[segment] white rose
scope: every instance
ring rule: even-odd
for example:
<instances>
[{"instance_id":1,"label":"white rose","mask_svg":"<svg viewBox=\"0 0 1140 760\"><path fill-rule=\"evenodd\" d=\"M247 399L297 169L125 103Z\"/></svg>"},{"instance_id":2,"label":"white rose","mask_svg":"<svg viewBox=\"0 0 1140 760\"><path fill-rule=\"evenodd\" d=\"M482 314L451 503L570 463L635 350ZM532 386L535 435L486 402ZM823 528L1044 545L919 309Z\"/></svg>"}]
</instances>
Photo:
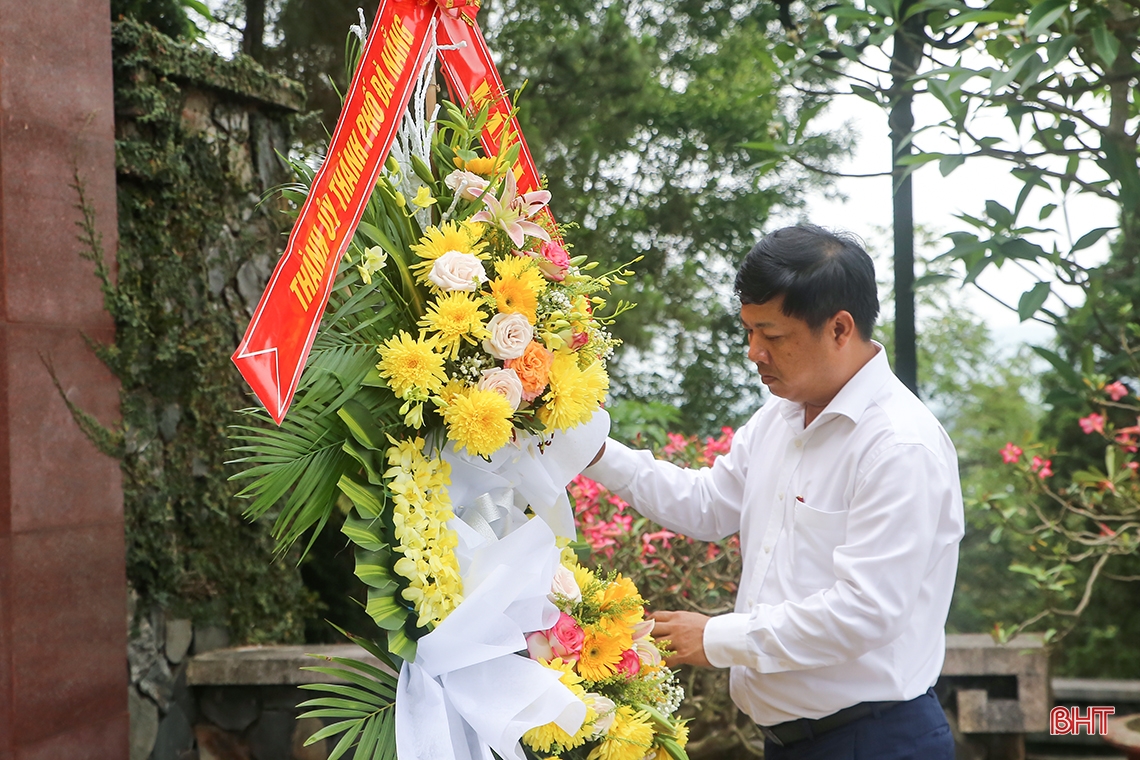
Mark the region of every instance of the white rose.
<instances>
[{"instance_id":1,"label":"white rose","mask_svg":"<svg viewBox=\"0 0 1140 760\"><path fill-rule=\"evenodd\" d=\"M445 253L436 259L428 275L429 280L443 291L473 291L482 283L488 279L483 264L476 256L452 250Z\"/></svg>"},{"instance_id":2,"label":"white rose","mask_svg":"<svg viewBox=\"0 0 1140 760\"><path fill-rule=\"evenodd\" d=\"M577 583L573 572L563 565L559 564L555 572L552 584L552 602L555 595L559 595L567 599L576 604L582 600L582 593Z\"/></svg>"},{"instance_id":3,"label":"white rose","mask_svg":"<svg viewBox=\"0 0 1140 760\"><path fill-rule=\"evenodd\" d=\"M522 399L523 389L521 381L514 369L493 369L484 370L477 386L478 390L491 390L496 391L504 395L513 409L516 411Z\"/></svg>"},{"instance_id":4,"label":"white rose","mask_svg":"<svg viewBox=\"0 0 1140 760\"><path fill-rule=\"evenodd\" d=\"M594 710L597 716L593 725L593 731L589 739L595 739L607 733L614 721L616 710L616 704L608 698L600 694L594 693L584 693L581 698L586 705Z\"/></svg>"},{"instance_id":5,"label":"white rose","mask_svg":"<svg viewBox=\"0 0 1140 760\"><path fill-rule=\"evenodd\" d=\"M483 194L489 183L487 180L471 172L456 170L447 175L444 180L445 184L457 194L469 200L476 200Z\"/></svg>"},{"instance_id":6,"label":"white rose","mask_svg":"<svg viewBox=\"0 0 1140 760\"><path fill-rule=\"evenodd\" d=\"M519 313L497 314L491 318L487 325L489 337L483 341L483 348L493 357L500 360L514 359L522 356L527 346L533 338L533 327L524 315Z\"/></svg>"}]
</instances>

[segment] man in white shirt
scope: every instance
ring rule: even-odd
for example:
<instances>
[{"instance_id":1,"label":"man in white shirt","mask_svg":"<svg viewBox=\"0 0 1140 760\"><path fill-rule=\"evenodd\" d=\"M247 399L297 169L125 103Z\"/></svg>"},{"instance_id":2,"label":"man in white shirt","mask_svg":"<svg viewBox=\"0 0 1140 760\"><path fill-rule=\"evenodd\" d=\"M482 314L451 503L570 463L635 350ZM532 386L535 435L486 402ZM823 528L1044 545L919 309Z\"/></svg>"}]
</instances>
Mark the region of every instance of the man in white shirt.
<instances>
[{"instance_id":1,"label":"man in white shirt","mask_svg":"<svg viewBox=\"0 0 1140 760\"><path fill-rule=\"evenodd\" d=\"M964 521L955 449L936 417L892 374L883 347L870 338L879 307L872 261L855 240L803 224L779 230L762 239L747 255L736 277L741 319L749 340L748 355L773 397L737 431L730 451L709 468L686 471L609 440L586 473L665 527L702 540L717 540L739 532L744 565L734 613L711 617L685 611L656 613L655 638L668 639L676 653L669 663L731 668L731 697L766 733L766 759L951 760L955 752L946 719L931 689L943 663L945 622L952 594Z\"/></svg>"}]
</instances>

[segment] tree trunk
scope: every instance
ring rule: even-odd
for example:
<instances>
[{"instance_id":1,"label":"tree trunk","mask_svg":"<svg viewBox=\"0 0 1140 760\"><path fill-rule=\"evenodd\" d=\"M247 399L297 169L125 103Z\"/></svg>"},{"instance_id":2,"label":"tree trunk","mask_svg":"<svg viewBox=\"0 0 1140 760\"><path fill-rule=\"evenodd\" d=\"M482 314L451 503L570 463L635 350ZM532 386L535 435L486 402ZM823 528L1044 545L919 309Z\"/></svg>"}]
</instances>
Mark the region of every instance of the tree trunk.
<instances>
[{"instance_id":1,"label":"tree trunk","mask_svg":"<svg viewBox=\"0 0 1140 760\"><path fill-rule=\"evenodd\" d=\"M910 175L904 175L908 167L898 162L913 152L909 139L914 125L912 106L913 96L906 83L916 70L921 59L922 19L920 14L907 20L895 33L890 67L892 75L892 104L889 121L892 146L893 216L895 324L895 348L894 371L901 381L917 395L917 362L914 281L914 240L912 180ZM912 0L903 3L903 9L912 4Z\"/></svg>"},{"instance_id":2,"label":"tree trunk","mask_svg":"<svg viewBox=\"0 0 1140 760\"><path fill-rule=\"evenodd\" d=\"M264 43L266 6L266 0L246 0L246 20L243 34L242 51L258 62L263 62L265 49Z\"/></svg>"}]
</instances>

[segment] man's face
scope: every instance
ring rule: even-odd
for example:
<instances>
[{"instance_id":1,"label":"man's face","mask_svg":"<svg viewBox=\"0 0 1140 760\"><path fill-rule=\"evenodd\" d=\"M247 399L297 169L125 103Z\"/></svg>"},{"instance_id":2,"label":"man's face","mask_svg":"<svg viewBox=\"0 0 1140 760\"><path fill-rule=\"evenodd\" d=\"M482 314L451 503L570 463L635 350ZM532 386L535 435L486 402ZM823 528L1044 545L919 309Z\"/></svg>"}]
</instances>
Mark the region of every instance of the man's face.
<instances>
[{"instance_id":1,"label":"man's face","mask_svg":"<svg viewBox=\"0 0 1140 760\"><path fill-rule=\"evenodd\" d=\"M779 296L763 304L744 304L739 313L749 341L748 359L756 365L762 381L774 395L799 403L814 403L828 393L834 360L833 341L828 341L826 326L815 334L805 321L785 315L782 310L783 296Z\"/></svg>"}]
</instances>

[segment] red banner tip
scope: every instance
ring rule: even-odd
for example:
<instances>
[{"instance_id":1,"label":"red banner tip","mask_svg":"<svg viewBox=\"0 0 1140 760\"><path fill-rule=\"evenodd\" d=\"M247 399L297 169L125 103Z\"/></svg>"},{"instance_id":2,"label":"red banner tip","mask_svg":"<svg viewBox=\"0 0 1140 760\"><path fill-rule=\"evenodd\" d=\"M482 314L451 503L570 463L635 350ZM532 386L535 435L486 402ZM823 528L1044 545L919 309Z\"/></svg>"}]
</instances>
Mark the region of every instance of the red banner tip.
<instances>
[{"instance_id":1,"label":"red banner tip","mask_svg":"<svg viewBox=\"0 0 1140 760\"><path fill-rule=\"evenodd\" d=\"M233 362L276 423L281 425L289 406L282 403L281 383L277 347L271 347L250 353L245 353L243 348L239 348L232 357Z\"/></svg>"}]
</instances>

